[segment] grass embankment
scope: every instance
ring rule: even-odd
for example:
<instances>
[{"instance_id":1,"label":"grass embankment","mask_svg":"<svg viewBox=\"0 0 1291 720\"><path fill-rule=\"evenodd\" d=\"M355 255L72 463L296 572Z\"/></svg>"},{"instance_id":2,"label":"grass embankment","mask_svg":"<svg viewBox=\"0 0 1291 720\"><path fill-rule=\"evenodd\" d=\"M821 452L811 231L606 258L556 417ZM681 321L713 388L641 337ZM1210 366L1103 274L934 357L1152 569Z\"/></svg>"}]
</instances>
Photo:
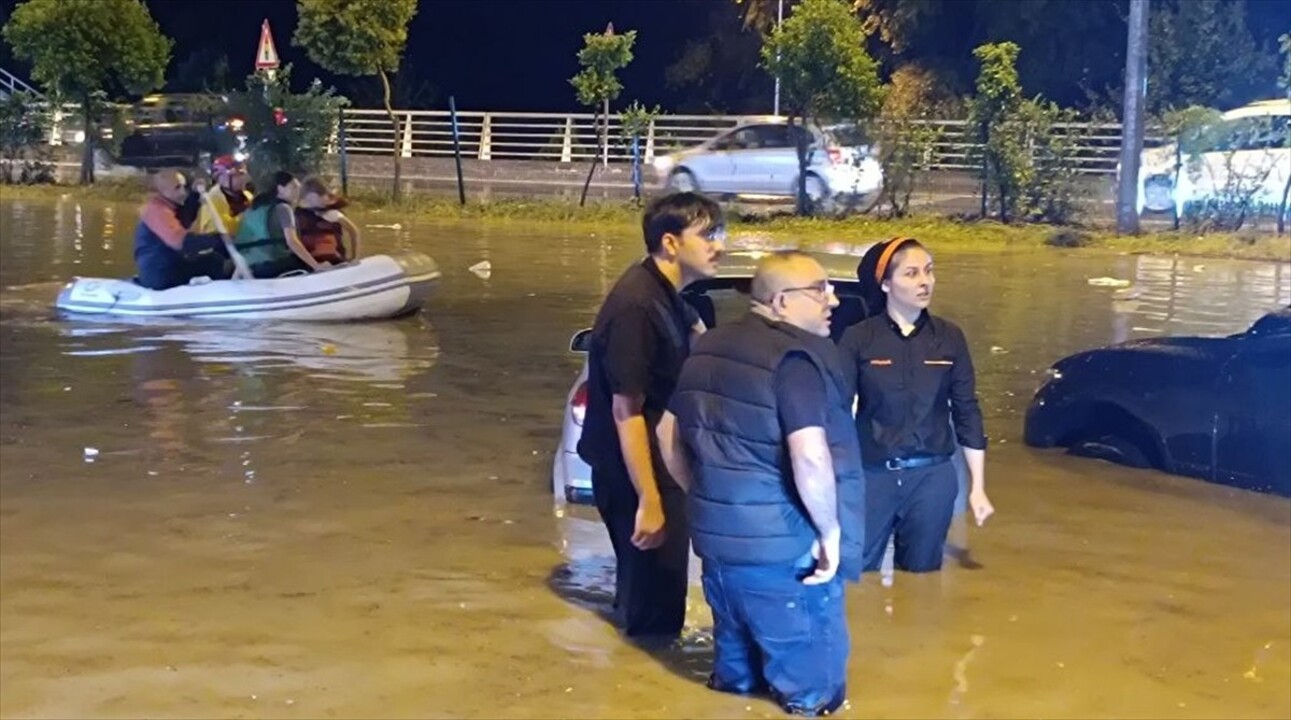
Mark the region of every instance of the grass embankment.
<instances>
[{"instance_id":1,"label":"grass embankment","mask_svg":"<svg viewBox=\"0 0 1291 720\"><path fill-rule=\"evenodd\" d=\"M809 247L838 242L855 245L898 235L918 237L937 249L979 250L1028 249L1052 245L1064 248L1053 252L1069 252L1076 248L1136 254L1149 253L1291 262L1291 237L1251 231L1199 235L1185 231L1159 231L1133 237L1121 237L1099 228L1062 228L1045 225L1006 225L991 221L963 221L929 215L890 220L866 216L837 219L800 218L782 214L752 215L736 211L730 220L731 235L756 234L771 242ZM547 225L564 230L638 232L641 210L625 202L596 202L583 207L562 198L497 199L484 202L470 201L462 207L452 197L415 195L396 205L384 195L360 191L350 196L355 208L371 214L397 215L400 221L465 221L494 224ZM108 201L139 201L143 192L138 181L124 182L103 182L89 188L70 186L0 186L0 198L52 198L74 195Z\"/></svg>"}]
</instances>

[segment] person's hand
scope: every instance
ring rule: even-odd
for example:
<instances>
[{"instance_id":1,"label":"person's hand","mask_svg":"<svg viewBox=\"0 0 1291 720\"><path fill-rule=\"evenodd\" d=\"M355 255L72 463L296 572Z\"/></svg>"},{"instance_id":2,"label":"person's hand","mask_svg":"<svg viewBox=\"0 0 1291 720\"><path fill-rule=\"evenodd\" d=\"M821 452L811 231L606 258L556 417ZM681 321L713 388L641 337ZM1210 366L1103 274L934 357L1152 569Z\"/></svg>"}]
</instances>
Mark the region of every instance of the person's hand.
<instances>
[{"instance_id":1,"label":"person's hand","mask_svg":"<svg viewBox=\"0 0 1291 720\"><path fill-rule=\"evenodd\" d=\"M994 508L984 490L970 492L969 499L969 504L978 527L982 526L990 516L994 515Z\"/></svg>"},{"instance_id":2,"label":"person's hand","mask_svg":"<svg viewBox=\"0 0 1291 720\"><path fill-rule=\"evenodd\" d=\"M316 272L320 272L328 269L332 267L332 263L329 261L320 261L315 265L314 270Z\"/></svg>"},{"instance_id":3,"label":"person's hand","mask_svg":"<svg viewBox=\"0 0 1291 720\"><path fill-rule=\"evenodd\" d=\"M631 539L632 544L640 550L648 550L656 548L663 544L666 537L665 520L661 499L657 496L643 496L639 501L635 521L634 532Z\"/></svg>"},{"instance_id":4,"label":"person's hand","mask_svg":"<svg viewBox=\"0 0 1291 720\"><path fill-rule=\"evenodd\" d=\"M804 578L802 582L807 585L816 585L826 583L833 579L839 569L841 534L838 529L817 538L813 543L812 554L816 561L816 567L812 574Z\"/></svg>"}]
</instances>

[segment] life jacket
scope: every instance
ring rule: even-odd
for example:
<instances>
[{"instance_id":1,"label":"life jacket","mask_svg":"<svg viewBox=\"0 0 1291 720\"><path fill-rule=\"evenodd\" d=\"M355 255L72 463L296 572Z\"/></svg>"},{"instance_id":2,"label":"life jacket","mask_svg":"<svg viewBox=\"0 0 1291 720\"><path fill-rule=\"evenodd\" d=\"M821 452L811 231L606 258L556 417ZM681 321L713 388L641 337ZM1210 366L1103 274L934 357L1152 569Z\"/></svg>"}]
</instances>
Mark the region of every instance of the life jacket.
<instances>
[{"instance_id":1,"label":"life jacket","mask_svg":"<svg viewBox=\"0 0 1291 720\"><path fill-rule=\"evenodd\" d=\"M296 208L297 232L302 243L316 260L337 263L344 262L348 255L343 243L343 225L339 222L340 214L336 205L318 209L306 208ZM332 216L336 220L328 219L328 215Z\"/></svg>"},{"instance_id":2,"label":"life jacket","mask_svg":"<svg viewBox=\"0 0 1291 720\"><path fill-rule=\"evenodd\" d=\"M205 196L209 203L203 202L194 227L194 232L207 233L217 233L218 229L210 207L214 207L226 231L233 237L237 234L240 224L241 216L249 206L250 200L247 193L230 193L217 185L206 192Z\"/></svg>"},{"instance_id":3,"label":"life jacket","mask_svg":"<svg viewBox=\"0 0 1291 720\"><path fill-rule=\"evenodd\" d=\"M233 241L236 248L254 272L257 266L279 263L295 255L287 244L280 223L274 221L275 210L281 205L286 205L285 201L276 198L270 202L254 205L244 213Z\"/></svg>"}]
</instances>

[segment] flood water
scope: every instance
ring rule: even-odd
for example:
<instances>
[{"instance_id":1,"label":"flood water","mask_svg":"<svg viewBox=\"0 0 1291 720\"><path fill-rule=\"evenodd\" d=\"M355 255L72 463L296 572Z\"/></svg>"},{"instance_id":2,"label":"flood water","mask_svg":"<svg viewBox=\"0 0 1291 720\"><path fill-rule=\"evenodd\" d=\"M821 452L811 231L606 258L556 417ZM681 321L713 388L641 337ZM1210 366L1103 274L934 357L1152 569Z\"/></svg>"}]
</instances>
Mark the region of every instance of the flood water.
<instances>
[{"instance_id":1,"label":"flood water","mask_svg":"<svg viewBox=\"0 0 1291 720\"><path fill-rule=\"evenodd\" d=\"M681 646L652 654L623 642L598 614L612 591L610 548L593 510L553 506L550 475L565 395L581 361L565 351L570 333L588 324L605 290L640 250L640 238L438 224L411 224L392 215L364 215L366 252L416 247L439 260L445 276L421 315L380 325L130 324L57 318L49 309L59 284L73 275L130 275L133 207L78 201L69 195L59 202L0 200L0 715L7 717L390 717L755 718L781 715L771 702L716 694L702 686L711 654L702 591L692 585L690 630ZM954 528L972 559L926 576L866 577L847 597L853 642L846 717L1291 718L1291 504L1287 500L1023 447L1021 416L1048 363L1076 349L1152 334L1230 334L1291 297L1291 266L1276 264L1033 251L983 254L955 253L927 237L941 271L934 309L961 324L971 342L989 434L988 486L998 514L983 528ZM1096 276L1133 281L1128 289L1090 286ZM493 265L487 280L466 270L482 259Z\"/></svg>"}]
</instances>

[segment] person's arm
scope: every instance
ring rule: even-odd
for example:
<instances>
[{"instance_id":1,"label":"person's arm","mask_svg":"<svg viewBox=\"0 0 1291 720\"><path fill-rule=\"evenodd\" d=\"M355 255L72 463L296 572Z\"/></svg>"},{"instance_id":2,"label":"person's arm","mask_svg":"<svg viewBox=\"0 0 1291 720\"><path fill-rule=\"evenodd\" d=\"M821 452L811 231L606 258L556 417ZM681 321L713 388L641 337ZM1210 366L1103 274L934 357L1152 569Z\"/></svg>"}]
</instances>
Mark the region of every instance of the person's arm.
<instances>
[{"instance_id":1,"label":"person's arm","mask_svg":"<svg viewBox=\"0 0 1291 720\"><path fill-rule=\"evenodd\" d=\"M295 223L294 210L288 205L280 203L275 210L278 216L278 221L288 246L298 258L314 271L321 270L325 265L314 259L299 237Z\"/></svg>"},{"instance_id":2,"label":"person's arm","mask_svg":"<svg viewBox=\"0 0 1291 720\"><path fill-rule=\"evenodd\" d=\"M976 522L980 527L995 511L985 491L985 455L986 439L983 420L975 389L975 373L970 353L962 332L957 332L954 341L957 345L955 361L951 368L950 398L952 419L958 442L962 447L970 478L969 504L973 512Z\"/></svg>"},{"instance_id":3,"label":"person's arm","mask_svg":"<svg viewBox=\"0 0 1291 720\"><path fill-rule=\"evenodd\" d=\"M603 365L612 397L611 409L616 428L622 458L630 480L638 495L638 507L632 543L641 549L652 549L662 544L665 537L665 517L652 459L648 427L643 413L646 391L650 384L651 368L659 336L645 308L627 307L608 323L602 338L604 357Z\"/></svg>"},{"instance_id":4,"label":"person's arm","mask_svg":"<svg viewBox=\"0 0 1291 720\"><path fill-rule=\"evenodd\" d=\"M180 252L184 246L184 241L187 231L178 218L176 211L169 209L159 202L149 202L144 208L141 215L141 220L150 231L168 247Z\"/></svg>"},{"instance_id":5,"label":"person's arm","mask_svg":"<svg viewBox=\"0 0 1291 720\"><path fill-rule=\"evenodd\" d=\"M827 395L822 374L812 361L801 355L793 354L786 358L776 372L774 380L778 414L782 430L786 435L794 483L800 498L817 532L816 547L817 565L813 574L803 581L809 584L828 582L837 573L840 559L841 528L839 524L836 482L826 431Z\"/></svg>"},{"instance_id":6,"label":"person's arm","mask_svg":"<svg viewBox=\"0 0 1291 720\"><path fill-rule=\"evenodd\" d=\"M349 260L357 260L360 256L360 230L357 225L346 216L338 211L340 215L339 221L342 227L344 233L349 235L350 242L349 247Z\"/></svg>"},{"instance_id":7,"label":"person's arm","mask_svg":"<svg viewBox=\"0 0 1291 720\"><path fill-rule=\"evenodd\" d=\"M681 437L680 427L671 411L665 411L656 429L656 434L662 459L669 474L687 494L692 486L692 478L689 459L686 448Z\"/></svg>"}]
</instances>

